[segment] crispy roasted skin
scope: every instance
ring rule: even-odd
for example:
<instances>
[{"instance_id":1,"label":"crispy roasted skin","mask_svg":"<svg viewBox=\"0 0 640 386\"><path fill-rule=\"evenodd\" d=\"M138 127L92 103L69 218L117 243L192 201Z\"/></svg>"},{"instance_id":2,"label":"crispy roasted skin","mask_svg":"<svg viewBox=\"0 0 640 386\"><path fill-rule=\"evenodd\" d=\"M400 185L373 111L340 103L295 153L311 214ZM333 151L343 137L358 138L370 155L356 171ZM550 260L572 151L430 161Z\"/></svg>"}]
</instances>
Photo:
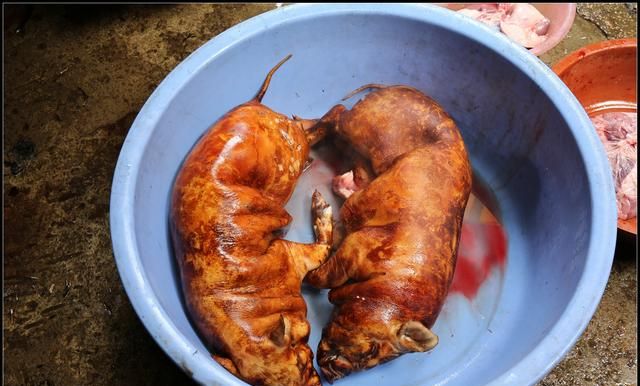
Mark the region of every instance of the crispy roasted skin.
<instances>
[{"instance_id":1,"label":"crispy roasted skin","mask_svg":"<svg viewBox=\"0 0 640 386\"><path fill-rule=\"evenodd\" d=\"M329 299L335 306L330 322L324 329L317 353L322 372L331 382L352 372L370 368L393 359L404 353L428 351L437 345L437 336L430 331L443 305L453 276L463 215L471 188L471 170L463 140L453 120L436 102L416 89L404 86L377 87L349 111L342 105L335 106L317 124L333 131L348 141L359 154L369 160L374 173L372 181L363 189L356 192L346 200L340 211L346 230L346 236L336 253L319 268L309 273L305 279L315 287L330 288Z\"/></svg>"},{"instance_id":2,"label":"crispy roasted skin","mask_svg":"<svg viewBox=\"0 0 640 386\"><path fill-rule=\"evenodd\" d=\"M251 101L235 108L213 125L190 152L179 172L173 190L170 219L175 254L180 270L186 307L197 330L211 349L215 360L236 376L253 385L320 385L320 379L313 367L313 354L307 344L309 325L306 319L306 306L300 292L301 282L308 271L317 267L327 258L330 249L331 227L331 212L318 195L314 195L318 243L302 244L279 239L276 234L292 220L284 208L301 173L309 151L309 142L317 140L312 133L305 132L305 120L292 120L262 105L259 101L268 83L269 75L261 92Z\"/></svg>"}]
</instances>

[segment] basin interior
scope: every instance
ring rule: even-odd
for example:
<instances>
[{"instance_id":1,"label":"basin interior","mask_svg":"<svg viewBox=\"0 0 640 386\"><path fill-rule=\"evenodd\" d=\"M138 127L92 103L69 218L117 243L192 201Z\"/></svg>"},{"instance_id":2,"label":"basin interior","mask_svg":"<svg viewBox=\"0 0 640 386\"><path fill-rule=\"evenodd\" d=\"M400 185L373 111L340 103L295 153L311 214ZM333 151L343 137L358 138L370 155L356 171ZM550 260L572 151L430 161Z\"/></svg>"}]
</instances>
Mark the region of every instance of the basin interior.
<instances>
[{"instance_id":1,"label":"basin interior","mask_svg":"<svg viewBox=\"0 0 640 386\"><path fill-rule=\"evenodd\" d=\"M592 212L587 172L566 120L537 84L497 52L446 28L397 17L356 13L347 15L288 21L234 44L201 66L177 93L157 123L144 151L136 179L135 214L136 244L147 279L163 309L181 335L199 352L207 352L185 313L168 230L168 214L171 186L183 159L205 130L231 108L252 98L269 68L289 53L294 55L276 74L262 103L283 114L318 118L351 90L367 83L404 84L418 88L438 101L460 126L476 176L491 191L508 240L507 261L503 270L495 270L472 299L452 293L434 329L441 339L437 348L426 354L409 354L375 369L349 376L338 385L455 385L486 384L512 367L536 346L561 317L573 295L585 267ZM306 210L311 192L317 187L330 196L327 178L304 176L287 207L296 217L286 238L310 242L311 233ZM314 351L331 308L325 293L304 289L312 331L309 343ZM218 365L208 357L212 368Z\"/></svg>"}]
</instances>

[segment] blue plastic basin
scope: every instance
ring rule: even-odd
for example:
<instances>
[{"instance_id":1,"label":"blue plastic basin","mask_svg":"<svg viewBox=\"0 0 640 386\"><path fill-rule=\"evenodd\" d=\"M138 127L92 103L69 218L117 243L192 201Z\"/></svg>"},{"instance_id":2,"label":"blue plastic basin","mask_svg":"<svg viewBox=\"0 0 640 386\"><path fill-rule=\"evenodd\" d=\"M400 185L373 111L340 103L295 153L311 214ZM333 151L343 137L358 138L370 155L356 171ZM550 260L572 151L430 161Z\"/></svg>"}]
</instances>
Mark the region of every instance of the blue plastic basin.
<instances>
[{"instance_id":1,"label":"blue plastic basin","mask_svg":"<svg viewBox=\"0 0 640 386\"><path fill-rule=\"evenodd\" d=\"M186 316L168 234L168 211L171 185L182 161L201 134L227 110L252 98L269 68L290 52L294 57L278 71L263 102L278 112L318 118L351 90L365 83L406 84L419 88L440 102L460 125L476 175L493 191L509 242L504 275L484 289L477 304L458 298L447 299L446 316L433 327L442 340L431 353L407 355L375 369L355 374L338 381L336 385L527 385L536 383L568 352L588 324L603 293L611 269L616 233L616 207L612 178L604 150L580 104L552 71L530 53L484 26L441 8L422 5L323 4L287 6L250 19L215 37L183 61L155 90L133 123L120 154L113 181L110 216L113 247L122 282L133 305L147 329L169 356L203 385L244 385L220 366L210 356ZM325 294L306 294L312 331L310 343L314 351L330 308ZM307 205L309 190L315 186L327 187L326 182L306 179L297 189L288 207L295 215ZM310 225L297 217L287 237L299 240L310 240ZM472 313L490 303L488 312Z\"/></svg>"}]
</instances>

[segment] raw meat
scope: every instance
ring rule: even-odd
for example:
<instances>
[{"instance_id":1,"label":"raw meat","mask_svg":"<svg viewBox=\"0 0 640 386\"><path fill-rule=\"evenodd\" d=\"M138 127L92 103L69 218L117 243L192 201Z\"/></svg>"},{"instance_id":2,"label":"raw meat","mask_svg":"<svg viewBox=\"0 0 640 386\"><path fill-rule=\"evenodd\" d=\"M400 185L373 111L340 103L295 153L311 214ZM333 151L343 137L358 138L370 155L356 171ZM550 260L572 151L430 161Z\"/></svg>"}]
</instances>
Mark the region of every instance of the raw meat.
<instances>
[{"instance_id":1,"label":"raw meat","mask_svg":"<svg viewBox=\"0 0 640 386\"><path fill-rule=\"evenodd\" d=\"M458 11L458 13L468 16L476 20L480 21L489 26L495 30L499 32L500 30L500 22L502 18L503 14L498 8L497 3L490 3L488 4L473 4L466 7Z\"/></svg>"},{"instance_id":2,"label":"raw meat","mask_svg":"<svg viewBox=\"0 0 640 386\"><path fill-rule=\"evenodd\" d=\"M598 134L605 147L612 170L615 184L619 218L624 220L636 217L637 189L637 156L636 152L637 142L637 117L636 113L616 112L599 114L591 119Z\"/></svg>"},{"instance_id":3,"label":"raw meat","mask_svg":"<svg viewBox=\"0 0 640 386\"><path fill-rule=\"evenodd\" d=\"M619 218L626 220L631 218L636 217L637 201L637 164L634 164L634 167L623 181L619 190L617 191L616 196Z\"/></svg>"},{"instance_id":4,"label":"raw meat","mask_svg":"<svg viewBox=\"0 0 640 386\"><path fill-rule=\"evenodd\" d=\"M514 5L506 14L500 23L500 28L510 39L523 46L529 48L534 47L545 41L547 37L546 34L549 28L550 20L544 17L536 8L529 4L523 3L519 3Z\"/></svg>"},{"instance_id":5,"label":"raw meat","mask_svg":"<svg viewBox=\"0 0 640 386\"><path fill-rule=\"evenodd\" d=\"M550 24L550 20L543 15L533 6L527 3L484 3L480 4L471 4L457 12L484 23L497 31L501 31L516 43L528 48L534 47L545 41Z\"/></svg>"},{"instance_id":6,"label":"raw meat","mask_svg":"<svg viewBox=\"0 0 640 386\"><path fill-rule=\"evenodd\" d=\"M334 177L333 182L333 191L339 196L344 199L346 199L359 189L358 188L354 180L354 174L352 170L342 175Z\"/></svg>"}]
</instances>

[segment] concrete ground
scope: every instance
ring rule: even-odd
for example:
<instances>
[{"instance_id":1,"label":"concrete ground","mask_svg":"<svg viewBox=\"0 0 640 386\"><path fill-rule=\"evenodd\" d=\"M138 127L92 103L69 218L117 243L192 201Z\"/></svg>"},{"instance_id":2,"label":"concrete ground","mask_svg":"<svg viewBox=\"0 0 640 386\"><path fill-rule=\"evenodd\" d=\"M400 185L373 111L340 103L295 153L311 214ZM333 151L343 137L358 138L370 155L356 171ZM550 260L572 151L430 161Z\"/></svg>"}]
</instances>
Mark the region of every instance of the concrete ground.
<instances>
[{"instance_id":1,"label":"concrete ground","mask_svg":"<svg viewBox=\"0 0 640 386\"><path fill-rule=\"evenodd\" d=\"M185 385L193 383L156 345L136 316L121 285L113 258L108 222L111 179L119 150L134 117L159 82L186 56L215 35L245 19L274 8L274 4L186 5L125 6L15 6L5 5L4 42L4 217L4 384L9 385L95 385ZM633 248L618 251L601 305L576 347L540 384L544 386L577 385L636 385L637 289L635 254ZM580 4L573 28L561 44L540 59L549 64L587 43L622 37L636 37L636 6L619 4Z\"/></svg>"}]
</instances>

